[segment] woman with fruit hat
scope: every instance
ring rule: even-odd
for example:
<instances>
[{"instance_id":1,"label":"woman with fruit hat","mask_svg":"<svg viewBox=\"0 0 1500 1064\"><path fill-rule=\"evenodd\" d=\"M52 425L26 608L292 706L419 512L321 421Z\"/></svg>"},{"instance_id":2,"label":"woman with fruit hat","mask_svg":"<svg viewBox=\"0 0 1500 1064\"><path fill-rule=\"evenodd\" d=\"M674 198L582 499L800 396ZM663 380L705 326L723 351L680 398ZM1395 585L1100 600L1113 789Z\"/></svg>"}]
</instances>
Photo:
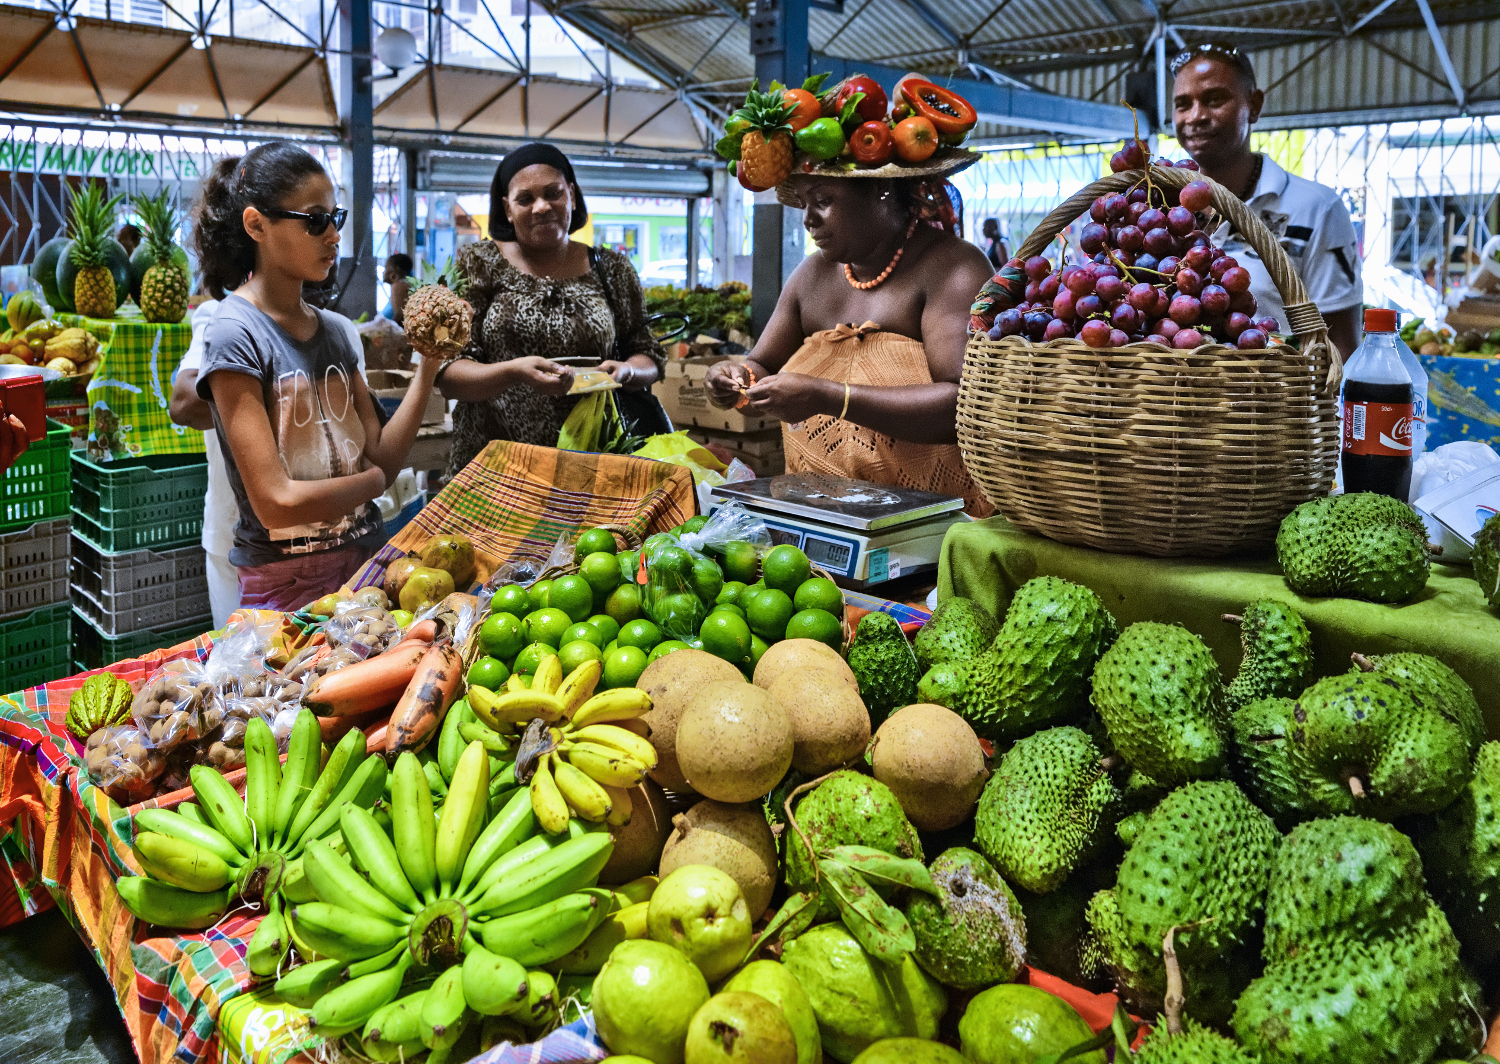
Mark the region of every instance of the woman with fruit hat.
<instances>
[{"instance_id":1,"label":"woman with fruit hat","mask_svg":"<svg viewBox=\"0 0 1500 1064\"><path fill-rule=\"evenodd\" d=\"M824 162L804 148L795 172L775 174L778 199L805 212L804 224L818 249L794 271L755 347L744 363L722 362L710 368L706 380L713 402L782 420L787 472L822 473L964 497L969 513L982 517L992 510L968 476L956 443L956 408L971 297L993 272L983 252L960 237L945 179L978 159L976 154L953 147L936 148L930 121L901 104L887 120L885 95L870 78L852 79L832 94L822 120L848 127L847 141L856 159L871 158L863 167ZM930 124L907 142L928 139L922 159L894 155L900 126L913 118ZM781 135L781 119L752 92L749 104L762 128L743 132L745 139ZM758 174L765 170L746 156L761 145L744 143L739 161ZM881 141L885 154L868 155L867 141Z\"/></svg>"}]
</instances>

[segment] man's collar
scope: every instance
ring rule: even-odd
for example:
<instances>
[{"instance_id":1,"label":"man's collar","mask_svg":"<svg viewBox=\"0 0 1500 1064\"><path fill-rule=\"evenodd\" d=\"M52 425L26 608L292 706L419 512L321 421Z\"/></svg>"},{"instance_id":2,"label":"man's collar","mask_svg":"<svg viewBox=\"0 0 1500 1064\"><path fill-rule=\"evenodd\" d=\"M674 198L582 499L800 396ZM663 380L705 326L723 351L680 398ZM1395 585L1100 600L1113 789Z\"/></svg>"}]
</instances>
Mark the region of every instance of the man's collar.
<instances>
[{"instance_id":1,"label":"man's collar","mask_svg":"<svg viewBox=\"0 0 1500 1064\"><path fill-rule=\"evenodd\" d=\"M1248 202L1253 203L1263 196L1281 196L1285 191L1289 183L1289 174L1267 154L1262 153L1262 164L1260 176L1255 188Z\"/></svg>"}]
</instances>

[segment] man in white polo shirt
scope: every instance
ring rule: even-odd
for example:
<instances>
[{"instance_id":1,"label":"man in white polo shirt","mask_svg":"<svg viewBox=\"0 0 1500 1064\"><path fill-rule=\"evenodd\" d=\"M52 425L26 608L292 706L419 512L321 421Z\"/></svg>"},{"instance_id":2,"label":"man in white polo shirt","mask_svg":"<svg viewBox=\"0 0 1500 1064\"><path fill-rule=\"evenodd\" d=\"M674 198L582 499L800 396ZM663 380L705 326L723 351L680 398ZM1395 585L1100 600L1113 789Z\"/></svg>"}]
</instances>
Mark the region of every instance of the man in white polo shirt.
<instances>
[{"instance_id":1,"label":"man in white polo shirt","mask_svg":"<svg viewBox=\"0 0 1500 1064\"><path fill-rule=\"evenodd\" d=\"M1175 136L1204 173L1230 190L1255 211L1279 241L1328 326L1330 339L1346 360L1357 346L1363 292L1358 241L1347 209L1335 190L1287 173L1271 159L1249 149L1250 127L1258 120L1264 101L1249 60L1235 48L1205 43L1182 52L1173 62ZM1288 326L1280 296L1258 254L1227 223L1215 240L1250 272L1259 315L1276 317L1284 330Z\"/></svg>"}]
</instances>

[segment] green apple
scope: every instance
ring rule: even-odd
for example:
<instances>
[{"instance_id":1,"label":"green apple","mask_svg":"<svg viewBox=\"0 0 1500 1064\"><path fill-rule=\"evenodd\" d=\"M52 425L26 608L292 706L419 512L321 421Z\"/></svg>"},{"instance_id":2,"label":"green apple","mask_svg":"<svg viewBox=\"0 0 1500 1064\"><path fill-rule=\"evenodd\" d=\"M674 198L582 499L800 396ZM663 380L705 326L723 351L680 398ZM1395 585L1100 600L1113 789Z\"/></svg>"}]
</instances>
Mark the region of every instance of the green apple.
<instances>
[{"instance_id":1,"label":"green apple","mask_svg":"<svg viewBox=\"0 0 1500 1064\"><path fill-rule=\"evenodd\" d=\"M648 913L648 933L652 939L680 950L695 964L709 982L716 982L736 968L744 957L752 940L752 920L747 903L737 882L725 872L709 865L686 865L676 869L661 881L651 898Z\"/></svg>"},{"instance_id":2,"label":"green apple","mask_svg":"<svg viewBox=\"0 0 1500 1064\"><path fill-rule=\"evenodd\" d=\"M684 1064L684 1049L691 1020L700 1007L710 999L708 987L702 973L681 952L665 944L647 940L627 940L616 947L594 981L591 1001L597 1029L606 1047L615 1054L643 1057L657 1064Z\"/></svg>"}]
</instances>

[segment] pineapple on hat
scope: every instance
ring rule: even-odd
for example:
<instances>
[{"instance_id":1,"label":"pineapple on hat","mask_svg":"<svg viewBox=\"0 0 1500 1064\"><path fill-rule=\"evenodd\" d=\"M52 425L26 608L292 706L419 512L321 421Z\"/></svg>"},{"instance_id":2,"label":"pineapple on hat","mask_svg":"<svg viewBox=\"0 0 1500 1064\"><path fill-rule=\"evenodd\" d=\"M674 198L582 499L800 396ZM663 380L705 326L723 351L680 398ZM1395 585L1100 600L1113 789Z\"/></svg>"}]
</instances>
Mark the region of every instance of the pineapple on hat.
<instances>
[{"instance_id":1,"label":"pineapple on hat","mask_svg":"<svg viewBox=\"0 0 1500 1064\"><path fill-rule=\"evenodd\" d=\"M178 212L172 207L170 190L163 188L155 197L137 196L133 202L145 228L145 249L152 262L141 279L138 303L146 321L154 323L176 323L182 321L187 312L189 280L186 271L174 257L178 250L172 239L178 224Z\"/></svg>"},{"instance_id":2,"label":"pineapple on hat","mask_svg":"<svg viewBox=\"0 0 1500 1064\"><path fill-rule=\"evenodd\" d=\"M472 330L473 308L463 297L469 280L450 258L440 269L424 263L419 284L409 295L405 304L403 322L405 332L413 347L425 357L441 358L456 354L468 344Z\"/></svg>"},{"instance_id":3,"label":"pineapple on hat","mask_svg":"<svg viewBox=\"0 0 1500 1064\"><path fill-rule=\"evenodd\" d=\"M768 92L758 92L757 82L752 82L744 104L732 115L727 128L740 132L738 164L740 174L746 183L761 189L770 188L782 182L793 172L794 144L789 120L796 106L785 102L783 86L773 81Z\"/></svg>"},{"instance_id":4,"label":"pineapple on hat","mask_svg":"<svg viewBox=\"0 0 1500 1064\"><path fill-rule=\"evenodd\" d=\"M74 194L70 206L70 223L72 242L66 253L70 264L77 269L72 295L74 311L83 316L94 318L113 318L118 307L115 280L107 258L108 244L112 239L116 208L124 199L122 194L106 200L101 185L90 182L83 190Z\"/></svg>"}]
</instances>

